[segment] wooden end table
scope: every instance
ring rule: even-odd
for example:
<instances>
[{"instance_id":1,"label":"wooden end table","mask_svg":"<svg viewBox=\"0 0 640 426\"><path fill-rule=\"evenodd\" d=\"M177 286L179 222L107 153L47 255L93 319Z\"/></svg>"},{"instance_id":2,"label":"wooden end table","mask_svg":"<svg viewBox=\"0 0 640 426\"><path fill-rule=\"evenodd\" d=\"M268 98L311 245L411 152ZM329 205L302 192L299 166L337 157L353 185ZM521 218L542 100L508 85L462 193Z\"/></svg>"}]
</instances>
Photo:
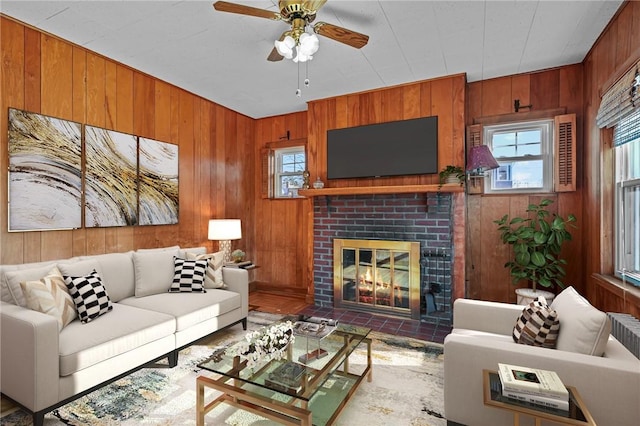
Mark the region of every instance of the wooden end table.
<instances>
[{"instance_id":1,"label":"wooden end table","mask_svg":"<svg viewBox=\"0 0 640 426\"><path fill-rule=\"evenodd\" d=\"M506 397L502 395L500 378L498 372L483 369L483 386L484 404L512 412L514 416L514 426L520 426L520 414L534 417L536 426L540 426L543 419L564 425L583 426L596 426L595 422L575 387L567 386L569 393L569 410L566 411L549 408L526 402L520 401Z\"/></svg>"}]
</instances>

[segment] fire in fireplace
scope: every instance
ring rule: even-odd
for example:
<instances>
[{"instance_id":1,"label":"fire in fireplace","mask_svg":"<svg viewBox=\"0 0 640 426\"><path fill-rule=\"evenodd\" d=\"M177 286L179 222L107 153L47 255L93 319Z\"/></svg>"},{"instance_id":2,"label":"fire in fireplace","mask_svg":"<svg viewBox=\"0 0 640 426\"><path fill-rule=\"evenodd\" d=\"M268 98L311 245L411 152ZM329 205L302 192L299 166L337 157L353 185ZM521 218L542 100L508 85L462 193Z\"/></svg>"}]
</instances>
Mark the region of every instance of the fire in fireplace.
<instances>
[{"instance_id":1,"label":"fire in fireplace","mask_svg":"<svg viewBox=\"0 0 640 426\"><path fill-rule=\"evenodd\" d=\"M334 239L334 307L383 313L420 319L420 242L343 239Z\"/></svg>"}]
</instances>

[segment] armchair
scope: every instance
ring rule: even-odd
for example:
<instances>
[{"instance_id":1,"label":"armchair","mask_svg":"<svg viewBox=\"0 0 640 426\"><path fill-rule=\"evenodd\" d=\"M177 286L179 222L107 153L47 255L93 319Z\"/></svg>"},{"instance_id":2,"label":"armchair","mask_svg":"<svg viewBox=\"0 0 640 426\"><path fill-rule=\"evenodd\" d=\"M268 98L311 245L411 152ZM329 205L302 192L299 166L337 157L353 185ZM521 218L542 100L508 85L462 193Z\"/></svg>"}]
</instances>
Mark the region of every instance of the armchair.
<instances>
[{"instance_id":1,"label":"armchair","mask_svg":"<svg viewBox=\"0 0 640 426\"><path fill-rule=\"evenodd\" d=\"M556 371L565 384L576 387L596 422L601 425L632 426L640 419L640 361L613 337L609 336L602 356L517 344L512 340L512 332L517 318L522 312L524 306L464 299L457 299L454 304L452 333L445 338L444 349L444 372L445 414L449 425L488 426L512 424L513 414L483 404L482 369L497 370L498 362ZM521 424L526 425L529 418L523 418ZM562 336L562 319L559 332Z\"/></svg>"}]
</instances>

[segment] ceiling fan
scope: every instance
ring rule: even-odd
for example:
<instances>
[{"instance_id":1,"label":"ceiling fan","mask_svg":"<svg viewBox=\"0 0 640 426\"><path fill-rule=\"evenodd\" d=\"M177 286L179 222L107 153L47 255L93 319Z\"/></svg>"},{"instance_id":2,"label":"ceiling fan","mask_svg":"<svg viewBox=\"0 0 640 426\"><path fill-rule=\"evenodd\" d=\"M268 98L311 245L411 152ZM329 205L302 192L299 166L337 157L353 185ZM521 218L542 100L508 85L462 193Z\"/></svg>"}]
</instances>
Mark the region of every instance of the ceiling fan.
<instances>
[{"instance_id":1,"label":"ceiling fan","mask_svg":"<svg viewBox=\"0 0 640 426\"><path fill-rule=\"evenodd\" d=\"M298 50L298 54L294 60L303 62L307 60L307 56L300 53L299 47L308 43L312 45L314 36L310 37L306 31L307 25L317 34L359 49L367 44L369 36L348 29L324 22L317 22L313 26L309 25L315 20L318 11L328 0L279 0L279 13L263 9L222 1L218 1L213 4L214 8L218 11L241 14L285 22L291 25L291 29L285 31L275 43L276 47L272 50L267 59L274 62L279 61L286 57L291 59L293 46ZM308 60L312 58L311 54L317 50L317 39L315 39L315 50L310 46L311 52L308 56Z\"/></svg>"}]
</instances>

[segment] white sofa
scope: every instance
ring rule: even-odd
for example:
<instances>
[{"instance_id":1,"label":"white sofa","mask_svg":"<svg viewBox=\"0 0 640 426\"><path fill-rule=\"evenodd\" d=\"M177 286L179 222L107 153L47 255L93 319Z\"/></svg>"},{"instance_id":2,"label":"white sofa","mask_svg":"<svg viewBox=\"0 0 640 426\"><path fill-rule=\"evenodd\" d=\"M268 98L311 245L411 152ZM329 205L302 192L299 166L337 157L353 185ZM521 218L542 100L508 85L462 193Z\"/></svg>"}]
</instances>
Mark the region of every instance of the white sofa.
<instances>
[{"instance_id":1,"label":"white sofa","mask_svg":"<svg viewBox=\"0 0 640 426\"><path fill-rule=\"evenodd\" d=\"M560 326L557 349L552 349L515 343L512 337L513 327L524 306L464 299L454 301L454 317L453 330L445 339L444 348L445 390L445 415L449 425L488 426L513 424L513 415L505 410L483 405L483 369L497 371L499 363L504 363L556 371L565 384L576 387L597 424L603 426L636 426L640 418L640 361L619 342L611 336L606 328L595 324L589 316L578 311L577 322L563 329L563 318L567 319L568 313L558 311ZM599 356L562 350L560 338L571 339L586 333L586 328L594 326L600 327L603 355ZM527 416L522 416L520 425L533 425L533 420Z\"/></svg>"},{"instance_id":2,"label":"white sofa","mask_svg":"<svg viewBox=\"0 0 640 426\"><path fill-rule=\"evenodd\" d=\"M0 306L0 392L32 412L35 426L42 424L46 413L99 387L146 365L166 357L172 367L176 365L179 350L197 340L221 329L239 323L246 329L248 310L248 277L246 269L220 267L226 289L208 289L204 292L168 292L173 275L173 256L184 257L188 253L204 253L204 248L182 249L176 246L162 249L79 257L71 259L18 265L0 265L0 284L2 300ZM75 319L59 331L58 320L52 316L28 308L19 281L41 279L53 265L69 275L87 274L96 269L112 302L113 309L87 323Z\"/></svg>"}]
</instances>

